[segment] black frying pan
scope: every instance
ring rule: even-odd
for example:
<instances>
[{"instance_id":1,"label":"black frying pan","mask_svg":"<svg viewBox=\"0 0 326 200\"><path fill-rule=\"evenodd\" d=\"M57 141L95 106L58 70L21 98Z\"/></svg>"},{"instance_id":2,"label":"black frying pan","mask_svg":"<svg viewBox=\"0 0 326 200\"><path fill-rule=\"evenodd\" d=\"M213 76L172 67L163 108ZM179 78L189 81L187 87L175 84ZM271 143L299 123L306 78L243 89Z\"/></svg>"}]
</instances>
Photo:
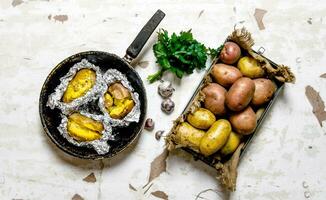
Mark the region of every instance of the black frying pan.
<instances>
[{"instance_id":1,"label":"black frying pan","mask_svg":"<svg viewBox=\"0 0 326 200\"><path fill-rule=\"evenodd\" d=\"M46 79L41 90L39 102L39 111L42 124L45 132L54 144L62 150L70 155L84 159L96 159L109 158L114 156L128 147L139 135L143 128L146 115L147 103L146 92L142 81L138 74L130 64L133 59L136 58L147 41L165 15L161 10L158 10L146 24L126 51L126 55L122 58L114 54L98 51L89 51L76 54L67 58L57 65L50 73ZM90 62L99 67L103 73L110 68L113 68L118 70L127 76L128 80L139 95L141 115L138 123L132 122L128 127L113 127L113 131L116 135L116 141L108 141L111 148L108 154L100 155L92 148L76 146L70 143L61 135L57 129L61 121L60 110L56 109L53 110L46 106L49 96L60 83L60 78L66 74L73 65L81 61L82 59L86 59Z\"/></svg>"}]
</instances>

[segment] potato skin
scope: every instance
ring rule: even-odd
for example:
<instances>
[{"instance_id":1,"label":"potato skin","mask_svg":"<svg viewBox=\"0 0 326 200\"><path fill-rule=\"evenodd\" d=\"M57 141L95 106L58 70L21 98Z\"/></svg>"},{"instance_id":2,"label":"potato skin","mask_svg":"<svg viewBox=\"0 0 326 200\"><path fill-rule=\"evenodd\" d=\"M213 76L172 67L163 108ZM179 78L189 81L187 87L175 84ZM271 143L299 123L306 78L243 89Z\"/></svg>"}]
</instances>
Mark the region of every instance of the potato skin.
<instances>
[{"instance_id":1,"label":"potato skin","mask_svg":"<svg viewBox=\"0 0 326 200\"><path fill-rule=\"evenodd\" d=\"M200 143L200 151L203 155L208 156L213 154L223 147L227 141L232 129L229 121L224 119L220 119L213 123L213 124L203 137Z\"/></svg>"},{"instance_id":2,"label":"potato skin","mask_svg":"<svg viewBox=\"0 0 326 200\"><path fill-rule=\"evenodd\" d=\"M225 98L226 92L225 88L224 88L218 84L214 83L211 83L206 86L206 87L202 89L203 94L204 92L205 98L204 103L204 107L212 112L213 114L221 116L225 114L226 113L225 102Z\"/></svg>"},{"instance_id":3,"label":"potato skin","mask_svg":"<svg viewBox=\"0 0 326 200\"><path fill-rule=\"evenodd\" d=\"M255 90L255 85L253 81L249 78L245 77L241 77L243 78L238 79L231 87L227 93L225 98L225 102L228 108L233 111L240 111L244 109L250 102L254 94Z\"/></svg>"},{"instance_id":4,"label":"potato skin","mask_svg":"<svg viewBox=\"0 0 326 200\"><path fill-rule=\"evenodd\" d=\"M181 122L177 127L175 132L175 136L174 138L176 143L180 144L186 147L188 147L194 150L195 151L199 152L199 149L200 143L202 139L205 134L205 131L197 129L192 126L189 123L185 122Z\"/></svg>"},{"instance_id":5,"label":"potato skin","mask_svg":"<svg viewBox=\"0 0 326 200\"><path fill-rule=\"evenodd\" d=\"M256 59L252 58L253 57L243 56L238 62L237 66L243 75L250 78L258 78L263 77L265 73L263 69L261 67L259 63Z\"/></svg>"},{"instance_id":6,"label":"potato skin","mask_svg":"<svg viewBox=\"0 0 326 200\"><path fill-rule=\"evenodd\" d=\"M248 135L252 133L256 127L257 123L257 120L256 115L252 108L249 105L246 109L240 112L231 114L230 118L229 119L233 129L238 133L242 135Z\"/></svg>"},{"instance_id":7,"label":"potato skin","mask_svg":"<svg viewBox=\"0 0 326 200\"><path fill-rule=\"evenodd\" d=\"M225 145L222 147L220 151L222 155L228 155L232 153L236 150L240 143L241 139L242 136L238 134L233 131L231 131L230 136L229 136L227 141Z\"/></svg>"},{"instance_id":8,"label":"potato skin","mask_svg":"<svg viewBox=\"0 0 326 200\"><path fill-rule=\"evenodd\" d=\"M223 64L219 63L221 64L215 64L212 69L211 74L214 80L221 85L227 88L228 88L237 80L242 77L242 75L238 68L229 65Z\"/></svg>"},{"instance_id":9,"label":"potato skin","mask_svg":"<svg viewBox=\"0 0 326 200\"><path fill-rule=\"evenodd\" d=\"M275 85L271 80L263 78L253 79L255 86L255 90L254 95L252 101L252 105L257 106L259 106L269 102L273 95L276 90L276 86Z\"/></svg>"},{"instance_id":10,"label":"potato skin","mask_svg":"<svg viewBox=\"0 0 326 200\"><path fill-rule=\"evenodd\" d=\"M190 124L196 128L203 129L208 129L216 120L215 115L210 111L204 108L199 108L193 113L188 114L187 119L187 120Z\"/></svg>"},{"instance_id":11,"label":"potato skin","mask_svg":"<svg viewBox=\"0 0 326 200\"><path fill-rule=\"evenodd\" d=\"M228 64L232 64L236 63L236 61L240 58L241 54L241 50L238 44L237 44L233 42L226 42L224 45L219 57L222 62Z\"/></svg>"}]
</instances>

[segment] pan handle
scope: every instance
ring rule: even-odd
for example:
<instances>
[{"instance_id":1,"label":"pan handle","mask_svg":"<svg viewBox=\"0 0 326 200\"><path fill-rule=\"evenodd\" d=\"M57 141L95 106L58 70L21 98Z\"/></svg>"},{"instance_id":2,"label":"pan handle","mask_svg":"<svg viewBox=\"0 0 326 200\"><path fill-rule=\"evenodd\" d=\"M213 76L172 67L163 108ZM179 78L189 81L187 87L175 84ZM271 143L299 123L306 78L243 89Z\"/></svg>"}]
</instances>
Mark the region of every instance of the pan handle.
<instances>
[{"instance_id":1,"label":"pan handle","mask_svg":"<svg viewBox=\"0 0 326 200\"><path fill-rule=\"evenodd\" d=\"M128 63L131 63L133 59L137 57L140 52L151 35L162 20L165 16L165 13L160 10L157 10L156 12L146 24L138 34L134 40L131 44L127 49L124 58Z\"/></svg>"}]
</instances>

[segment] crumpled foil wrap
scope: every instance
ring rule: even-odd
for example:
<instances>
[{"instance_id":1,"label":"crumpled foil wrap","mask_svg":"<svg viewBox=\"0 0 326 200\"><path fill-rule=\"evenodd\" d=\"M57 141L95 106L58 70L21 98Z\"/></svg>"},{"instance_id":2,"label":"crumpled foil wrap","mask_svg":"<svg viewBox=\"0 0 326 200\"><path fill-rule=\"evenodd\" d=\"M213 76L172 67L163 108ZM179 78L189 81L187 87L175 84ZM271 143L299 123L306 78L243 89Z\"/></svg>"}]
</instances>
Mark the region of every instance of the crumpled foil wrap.
<instances>
[{"instance_id":1,"label":"crumpled foil wrap","mask_svg":"<svg viewBox=\"0 0 326 200\"><path fill-rule=\"evenodd\" d=\"M76 110L78 110L80 106L89 102L94 101L98 99L99 95L106 91L106 86L103 80L102 75L99 68L85 59L84 58L81 62L77 63L72 67L70 69L68 73L64 76L60 78L60 84L55 88L55 92L50 95L48 99L47 106L48 106L52 109L56 108L61 109L62 113L67 114L71 111ZM66 90L69 83L74 77L76 73L80 70L85 68L91 69L96 72L96 82L95 84L85 95L78 98L69 103L65 103L61 101L63 95Z\"/></svg>"},{"instance_id":2,"label":"crumpled foil wrap","mask_svg":"<svg viewBox=\"0 0 326 200\"><path fill-rule=\"evenodd\" d=\"M135 92L133 88L127 79L127 77L117 70L115 69L108 69L103 76L103 79L106 85L106 89L101 95L98 103L99 107L104 114L104 115L109 121L112 126L127 126L132 122L138 122L140 117L141 111L140 113L140 108L139 93ZM131 95L132 98L135 104L135 105L131 111L122 119L115 119L111 118L105 107L104 100L104 95L110 85L117 82L119 82L130 91Z\"/></svg>"},{"instance_id":3,"label":"crumpled foil wrap","mask_svg":"<svg viewBox=\"0 0 326 200\"><path fill-rule=\"evenodd\" d=\"M62 115L62 118L61 123L58 128L58 129L62 136L68 140L68 142L69 142L77 146L84 146L94 148L98 154L102 155L107 153L108 151L109 153L110 148L109 144L106 142L109 140L113 140L115 139L113 134L112 133L112 129L110 123L102 116L104 115L96 115L92 114L82 111L79 113L94 120L99 121L103 123L104 129L102 132L102 136L100 139L91 141L81 142L76 140L72 137L69 134L67 128L68 119L66 115Z\"/></svg>"}]
</instances>

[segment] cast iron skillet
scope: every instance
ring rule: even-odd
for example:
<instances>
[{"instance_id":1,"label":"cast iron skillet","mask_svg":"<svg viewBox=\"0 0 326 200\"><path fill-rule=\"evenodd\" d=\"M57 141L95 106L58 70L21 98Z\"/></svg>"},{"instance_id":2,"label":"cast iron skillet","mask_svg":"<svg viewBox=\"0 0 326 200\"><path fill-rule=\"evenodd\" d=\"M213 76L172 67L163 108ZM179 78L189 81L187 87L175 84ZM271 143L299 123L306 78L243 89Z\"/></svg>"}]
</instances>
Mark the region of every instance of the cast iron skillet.
<instances>
[{"instance_id":1,"label":"cast iron skillet","mask_svg":"<svg viewBox=\"0 0 326 200\"><path fill-rule=\"evenodd\" d=\"M39 111L42 124L45 132L54 144L62 150L70 155L84 159L99 159L112 157L124 150L138 137L143 128L146 114L147 104L146 92L142 81L138 74L130 64L133 59L137 57L143 47L150 36L154 31L165 15L161 10L158 10L141 30L135 39L126 51L126 54L123 59L116 55L105 52L97 51L89 51L76 54L67 58L57 65L50 73L46 79L41 90L39 102ZM109 141L111 148L107 154L99 155L93 148L81 147L76 146L70 143L61 135L57 129L61 121L60 110L56 109L53 110L46 106L48 99L48 97L60 83L60 78L65 75L74 64L79 62L83 59L86 59L90 62L99 67L102 72L103 73L110 68L116 69L126 75L132 86L139 95L141 115L138 123L132 122L129 126L121 128L113 128L113 132L116 133L117 141Z\"/></svg>"}]
</instances>

